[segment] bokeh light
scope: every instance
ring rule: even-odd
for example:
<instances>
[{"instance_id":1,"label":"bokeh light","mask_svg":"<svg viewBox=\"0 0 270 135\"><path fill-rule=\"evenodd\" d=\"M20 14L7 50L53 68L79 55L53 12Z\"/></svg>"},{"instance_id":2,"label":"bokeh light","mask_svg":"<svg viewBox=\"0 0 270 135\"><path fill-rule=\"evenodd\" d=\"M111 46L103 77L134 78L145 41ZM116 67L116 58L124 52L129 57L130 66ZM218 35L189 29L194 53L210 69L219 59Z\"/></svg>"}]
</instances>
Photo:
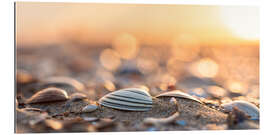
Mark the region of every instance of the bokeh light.
<instances>
[{"instance_id":1,"label":"bokeh light","mask_svg":"<svg viewBox=\"0 0 270 135\"><path fill-rule=\"evenodd\" d=\"M121 64L121 60L119 54L115 51L111 49L106 49L102 51L100 55L100 61L101 63L106 69L111 70L116 70Z\"/></svg>"},{"instance_id":2,"label":"bokeh light","mask_svg":"<svg viewBox=\"0 0 270 135\"><path fill-rule=\"evenodd\" d=\"M112 45L114 49L118 52L121 58L126 59L131 59L135 57L136 57L139 47L138 46L138 42L136 38L130 34L124 33L126 34L121 34L119 35L113 40Z\"/></svg>"},{"instance_id":3,"label":"bokeh light","mask_svg":"<svg viewBox=\"0 0 270 135\"><path fill-rule=\"evenodd\" d=\"M104 87L109 91L114 91L116 89L114 83L112 81L108 80L107 79L104 83Z\"/></svg>"},{"instance_id":4,"label":"bokeh light","mask_svg":"<svg viewBox=\"0 0 270 135\"><path fill-rule=\"evenodd\" d=\"M233 80L228 80L226 83L226 87L231 91L229 92L237 93L246 94L248 90L247 88L247 84L246 86L245 83L239 81Z\"/></svg>"},{"instance_id":5,"label":"bokeh light","mask_svg":"<svg viewBox=\"0 0 270 135\"><path fill-rule=\"evenodd\" d=\"M212 78L216 76L219 70L219 65L213 60L209 58L203 58L198 61L192 64L191 71L195 76L207 78Z\"/></svg>"},{"instance_id":6,"label":"bokeh light","mask_svg":"<svg viewBox=\"0 0 270 135\"><path fill-rule=\"evenodd\" d=\"M207 92L211 94L213 96L217 98L219 98L227 96L227 91L225 89L218 86L210 86L207 88Z\"/></svg>"}]
</instances>

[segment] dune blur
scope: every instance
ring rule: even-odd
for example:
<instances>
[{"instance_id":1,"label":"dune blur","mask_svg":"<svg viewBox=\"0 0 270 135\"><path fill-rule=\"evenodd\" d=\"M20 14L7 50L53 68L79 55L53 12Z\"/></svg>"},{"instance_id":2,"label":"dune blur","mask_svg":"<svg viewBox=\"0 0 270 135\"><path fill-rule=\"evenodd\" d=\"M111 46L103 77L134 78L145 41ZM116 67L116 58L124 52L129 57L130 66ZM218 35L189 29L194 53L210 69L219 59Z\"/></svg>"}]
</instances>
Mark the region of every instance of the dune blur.
<instances>
[{"instance_id":1,"label":"dune blur","mask_svg":"<svg viewBox=\"0 0 270 135\"><path fill-rule=\"evenodd\" d=\"M259 9L255 7L227 6L210 6L188 5L163 5L141 4L108 4L86 3L53 3L31 2L16 2L16 42L18 46L34 45L63 44L73 43L78 44L97 45L112 44L114 49L119 53L121 58L126 59L132 59L137 53L136 47L139 45L172 45L176 51L184 49L174 44L187 44L188 46L205 45L259 45ZM188 60L183 52L179 58ZM123 43L127 46L123 51ZM140 63L147 63L142 61ZM174 54L179 55L180 53Z\"/></svg>"}]
</instances>

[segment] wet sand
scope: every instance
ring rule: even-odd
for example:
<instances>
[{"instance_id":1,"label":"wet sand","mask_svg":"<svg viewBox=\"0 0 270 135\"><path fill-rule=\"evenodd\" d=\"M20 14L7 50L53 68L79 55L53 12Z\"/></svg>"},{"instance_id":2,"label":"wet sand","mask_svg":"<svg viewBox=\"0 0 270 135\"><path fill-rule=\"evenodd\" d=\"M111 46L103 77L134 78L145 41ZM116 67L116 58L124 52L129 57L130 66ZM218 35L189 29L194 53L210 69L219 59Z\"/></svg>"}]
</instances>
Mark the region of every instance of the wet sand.
<instances>
[{"instance_id":1,"label":"wet sand","mask_svg":"<svg viewBox=\"0 0 270 135\"><path fill-rule=\"evenodd\" d=\"M92 132L135 131L169 131L192 130L216 130L239 129L259 129L259 121L251 121L247 119L243 122L235 123L231 123L231 113L225 112L220 105L227 100L229 101L239 99L248 101L259 107L259 97L255 95L251 98L247 97L247 94L237 93L231 92L225 88L228 94L224 97L217 98L210 95L206 91L206 95L192 95L203 101L203 104L187 99L177 98L177 104L172 104L169 97L164 97L154 98L158 94L175 89L181 89L185 92L190 94L193 88L206 88L213 85L223 87L220 79L205 79L183 74L182 78L175 78L179 81L172 85L168 85L165 91L157 86L160 82L156 78L155 73L147 74L143 73L136 68L122 65L119 70L109 72L103 69L99 63L98 53L104 48L96 48L96 50L92 50L87 47L69 46L71 47L56 46L58 47L38 47L33 49L21 48L17 49L17 56L18 64L17 69L24 70L25 74L20 73L21 77L18 77L18 70L17 73L17 80L16 99L18 102L18 107L16 107L16 133L43 132ZM69 96L74 93L82 93L86 95L87 99L77 100L71 100L55 102L32 104L26 104L26 100L43 88L40 80L52 76L64 76L71 77L80 81L85 85L85 89L80 91L75 89L71 90L66 90ZM153 106L151 110L143 112L123 111L106 107L98 104L98 99L111 92L119 89L129 87L140 86L143 85L149 87L149 93L153 96ZM147 118L167 118L176 113L178 112L179 116L169 123L163 123L148 124L143 121ZM82 108L90 104L95 104L99 107L96 111L89 113L83 113ZM249 75L254 84L259 83L256 79L257 73ZM110 80L113 86L109 85L105 80ZM257 57L256 54L251 58Z\"/></svg>"}]
</instances>

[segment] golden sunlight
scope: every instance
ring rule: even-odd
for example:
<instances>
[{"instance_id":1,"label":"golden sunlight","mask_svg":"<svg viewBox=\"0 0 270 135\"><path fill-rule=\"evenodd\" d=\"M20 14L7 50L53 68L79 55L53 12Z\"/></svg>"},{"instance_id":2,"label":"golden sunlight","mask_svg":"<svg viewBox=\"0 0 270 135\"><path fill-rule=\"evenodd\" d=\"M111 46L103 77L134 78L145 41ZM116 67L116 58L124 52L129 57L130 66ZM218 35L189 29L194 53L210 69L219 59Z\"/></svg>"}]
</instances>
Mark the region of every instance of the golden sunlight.
<instances>
[{"instance_id":1,"label":"golden sunlight","mask_svg":"<svg viewBox=\"0 0 270 135\"><path fill-rule=\"evenodd\" d=\"M213 60L209 58L203 58L193 64L191 68L191 74L192 72L195 76L202 77L211 78L216 76L219 70L219 65Z\"/></svg>"},{"instance_id":2,"label":"golden sunlight","mask_svg":"<svg viewBox=\"0 0 270 135\"><path fill-rule=\"evenodd\" d=\"M221 15L221 20L223 20L225 25L226 26L237 36L246 40L258 40L259 38L259 8L249 7L220 7Z\"/></svg>"}]
</instances>

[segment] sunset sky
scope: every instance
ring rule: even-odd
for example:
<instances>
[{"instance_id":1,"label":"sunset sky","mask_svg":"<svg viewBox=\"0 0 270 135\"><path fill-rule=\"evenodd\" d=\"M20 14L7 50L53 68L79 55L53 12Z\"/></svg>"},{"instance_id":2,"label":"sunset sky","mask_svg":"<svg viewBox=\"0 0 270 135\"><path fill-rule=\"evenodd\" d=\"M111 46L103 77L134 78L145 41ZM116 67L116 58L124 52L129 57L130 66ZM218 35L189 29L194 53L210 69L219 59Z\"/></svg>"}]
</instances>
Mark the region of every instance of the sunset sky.
<instances>
[{"instance_id":1,"label":"sunset sky","mask_svg":"<svg viewBox=\"0 0 270 135\"><path fill-rule=\"evenodd\" d=\"M50 3L16 2L16 41L18 45L31 45L44 44L65 43L69 41L74 41L85 44L111 44L120 34L126 34L130 35L134 38L141 44L155 45L174 44L172 43L179 40L183 42L188 39L200 44L211 45L216 45L237 44L241 43L246 44L259 44L259 8L248 6L215 6L181 5L157 5L135 4L120 4L68 3Z\"/></svg>"}]
</instances>

